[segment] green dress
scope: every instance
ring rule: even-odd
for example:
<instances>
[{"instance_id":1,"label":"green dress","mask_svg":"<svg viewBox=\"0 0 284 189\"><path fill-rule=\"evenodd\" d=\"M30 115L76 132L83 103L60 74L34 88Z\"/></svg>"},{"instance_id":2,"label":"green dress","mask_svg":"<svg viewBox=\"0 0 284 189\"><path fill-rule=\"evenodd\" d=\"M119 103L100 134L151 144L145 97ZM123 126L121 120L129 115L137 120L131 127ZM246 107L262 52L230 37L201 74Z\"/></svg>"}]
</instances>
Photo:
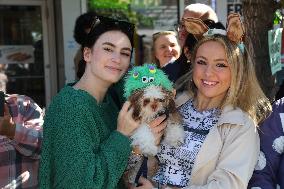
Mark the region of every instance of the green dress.
<instances>
[{"instance_id":1,"label":"green dress","mask_svg":"<svg viewBox=\"0 0 284 189\"><path fill-rule=\"evenodd\" d=\"M128 158L131 151L130 142L129 138L116 131L117 123L118 109L111 96L107 94L103 102L98 104L95 98L83 90L76 90L71 86L67 84L52 101L47 111L43 128L43 136L42 157L40 163L40 177L39 175L40 188L92 188L101 189L124 188L120 179L126 167Z\"/></svg>"}]
</instances>

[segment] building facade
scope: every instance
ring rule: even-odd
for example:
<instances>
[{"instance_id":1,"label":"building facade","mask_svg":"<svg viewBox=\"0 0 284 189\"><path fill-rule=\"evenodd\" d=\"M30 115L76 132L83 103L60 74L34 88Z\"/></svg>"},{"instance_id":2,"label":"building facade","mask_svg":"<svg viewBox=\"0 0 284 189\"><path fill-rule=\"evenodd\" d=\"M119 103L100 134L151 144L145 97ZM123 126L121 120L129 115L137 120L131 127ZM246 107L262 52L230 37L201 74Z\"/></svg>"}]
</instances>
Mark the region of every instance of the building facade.
<instances>
[{"instance_id":1,"label":"building facade","mask_svg":"<svg viewBox=\"0 0 284 189\"><path fill-rule=\"evenodd\" d=\"M74 40L73 35L73 30L76 18L81 14L88 10L88 0L0 0L0 80L7 81L2 90L6 90L7 93L15 93L24 94L30 96L43 107L47 106L55 94L67 83L75 80L75 74L73 58L79 47ZM138 33L140 37L140 48L138 52L139 56L136 55L136 61L147 62L151 61L151 37L153 33L163 30L174 30L174 24L178 22L184 8L188 4L197 2L209 4L215 9L221 21L225 20L228 9L236 11L239 7L230 5L234 5L240 1L220 0L216 1L210 0L205 1L183 0L171 1L165 0L147 1L149 6L145 6L145 1L136 0L131 2L133 10L148 22L138 24Z\"/></svg>"}]
</instances>

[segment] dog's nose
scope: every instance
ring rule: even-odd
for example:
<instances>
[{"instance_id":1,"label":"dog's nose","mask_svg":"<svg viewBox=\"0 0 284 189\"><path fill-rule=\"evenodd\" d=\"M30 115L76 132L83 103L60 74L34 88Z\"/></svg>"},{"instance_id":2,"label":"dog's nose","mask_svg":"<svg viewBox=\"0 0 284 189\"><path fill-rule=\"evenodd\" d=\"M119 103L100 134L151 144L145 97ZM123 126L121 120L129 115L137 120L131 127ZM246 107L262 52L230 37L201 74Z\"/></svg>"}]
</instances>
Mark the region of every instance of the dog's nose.
<instances>
[{"instance_id":1,"label":"dog's nose","mask_svg":"<svg viewBox=\"0 0 284 189\"><path fill-rule=\"evenodd\" d=\"M155 112L157 108L157 104L151 104L152 111L154 111Z\"/></svg>"}]
</instances>

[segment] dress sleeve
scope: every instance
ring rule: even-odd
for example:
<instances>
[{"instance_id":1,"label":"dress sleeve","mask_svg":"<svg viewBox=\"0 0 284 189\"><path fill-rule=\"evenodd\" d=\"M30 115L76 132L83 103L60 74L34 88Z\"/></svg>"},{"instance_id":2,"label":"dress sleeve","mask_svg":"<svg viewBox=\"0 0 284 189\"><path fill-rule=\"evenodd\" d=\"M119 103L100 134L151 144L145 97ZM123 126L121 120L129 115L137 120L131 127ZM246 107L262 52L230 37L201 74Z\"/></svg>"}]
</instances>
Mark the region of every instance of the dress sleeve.
<instances>
[{"instance_id":1,"label":"dress sleeve","mask_svg":"<svg viewBox=\"0 0 284 189\"><path fill-rule=\"evenodd\" d=\"M102 140L101 135L107 132L99 118L94 116L83 104L78 104L75 106L68 106L63 110L52 110L51 116L46 115L44 130L44 136L42 159L40 166L40 180L41 188L71 188L96 188L100 189L107 188L115 188L119 181L127 164L127 160L131 150L130 145L130 141L127 137L116 131L112 131L106 139ZM53 181L52 186L48 186L51 179Z\"/></svg>"},{"instance_id":2,"label":"dress sleeve","mask_svg":"<svg viewBox=\"0 0 284 189\"><path fill-rule=\"evenodd\" d=\"M15 131L15 135L11 143L19 153L23 154L22 155L37 159L39 158L41 148L42 138L43 113L42 109L30 98L26 96L22 95L13 95L8 98L8 104L11 116L16 126Z\"/></svg>"},{"instance_id":3,"label":"dress sleeve","mask_svg":"<svg viewBox=\"0 0 284 189\"><path fill-rule=\"evenodd\" d=\"M247 123L243 126L226 124L219 126L223 129L225 128L224 132L220 131L223 139L223 146L215 169L208 177L206 185L192 185L186 189L246 189L256 163L259 152L259 137L254 124L253 125L252 121Z\"/></svg>"},{"instance_id":4,"label":"dress sleeve","mask_svg":"<svg viewBox=\"0 0 284 189\"><path fill-rule=\"evenodd\" d=\"M282 115L284 119L284 111L280 112L275 103L273 107L273 112L265 121L261 126L259 131L260 139L260 144L261 152L259 156L258 164L255 168L254 172L249 184L249 189L254 187L258 187L262 189L275 189L277 182L277 175L279 171L281 160L283 158L284 142L283 126L281 120Z\"/></svg>"}]
</instances>

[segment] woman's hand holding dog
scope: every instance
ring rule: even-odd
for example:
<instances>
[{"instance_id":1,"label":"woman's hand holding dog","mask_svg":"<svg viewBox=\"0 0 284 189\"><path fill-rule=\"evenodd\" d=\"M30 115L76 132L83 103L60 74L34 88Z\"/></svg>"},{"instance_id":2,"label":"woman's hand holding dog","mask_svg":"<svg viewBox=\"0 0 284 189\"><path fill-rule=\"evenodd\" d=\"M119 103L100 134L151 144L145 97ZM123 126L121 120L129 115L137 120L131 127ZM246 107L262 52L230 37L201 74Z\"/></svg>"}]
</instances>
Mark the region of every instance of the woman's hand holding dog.
<instances>
[{"instance_id":1,"label":"woman's hand holding dog","mask_svg":"<svg viewBox=\"0 0 284 189\"><path fill-rule=\"evenodd\" d=\"M139 127L140 123L140 121L135 121L132 116L133 110L133 108L130 108L130 102L128 101L126 102L125 102L120 112L119 112L117 124L117 131L123 134L128 137L131 136L134 131Z\"/></svg>"},{"instance_id":2,"label":"woman's hand holding dog","mask_svg":"<svg viewBox=\"0 0 284 189\"><path fill-rule=\"evenodd\" d=\"M135 121L132 116L133 112L133 108L130 108L130 103L128 100L123 106L119 114L118 118L117 131L118 131L126 136L131 136L134 131L140 126L140 121ZM163 115L150 122L149 125L153 134L155 138L155 144L157 145L159 144L167 124L165 120L167 116Z\"/></svg>"},{"instance_id":3,"label":"woman's hand holding dog","mask_svg":"<svg viewBox=\"0 0 284 189\"><path fill-rule=\"evenodd\" d=\"M139 179L139 181L138 181L141 186L137 187L131 186L130 189L153 189L154 187L150 181L145 178L141 176Z\"/></svg>"},{"instance_id":4,"label":"woman's hand holding dog","mask_svg":"<svg viewBox=\"0 0 284 189\"><path fill-rule=\"evenodd\" d=\"M164 115L160 116L151 122L150 121L149 125L153 134L155 138L155 144L158 145L159 145L160 142L163 134L164 134L164 130L166 127L167 126L166 117L167 116Z\"/></svg>"}]
</instances>

